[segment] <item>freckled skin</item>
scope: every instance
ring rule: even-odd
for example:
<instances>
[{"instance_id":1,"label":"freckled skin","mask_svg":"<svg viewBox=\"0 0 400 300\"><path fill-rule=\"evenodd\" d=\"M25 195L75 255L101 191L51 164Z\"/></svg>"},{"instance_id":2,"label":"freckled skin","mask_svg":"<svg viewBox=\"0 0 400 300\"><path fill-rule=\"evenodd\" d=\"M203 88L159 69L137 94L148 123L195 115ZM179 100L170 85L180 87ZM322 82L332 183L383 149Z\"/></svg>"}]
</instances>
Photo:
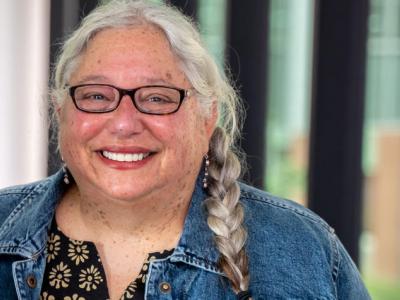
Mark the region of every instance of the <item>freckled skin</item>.
<instances>
[{"instance_id":1,"label":"freckled skin","mask_svg":"<svg viewBox=\"0 0 400 300\"><path fill-rule=\"evenodd\" d=\"M157 193L166 188L170 190L171 185L179 178L186 177L183 181L192 182L197 174L203 157L208 148L208 143L214 124L208 123L199 113L198 103L194 97L186 99L177 113L165 116L150 116L139 113L133 106L130 100L125 97L115 112L104 114L88 114L76 110L71 101L67 101L61 112L60 133L61 151L67 164L81 191L86 194L102 194L101 196L127 201ZM173 86L184 88L192 88L186 77L179 67L178 62L170 50L169 44L158 29L150 27L144 29L112 29L99 32L88 45L87 54L83 56L82 61L69 82L72 86L87 76L99 75L107 78L100 83L108 83L124 88L133 88L151 83L152 80L162 80ZM143 169L122 172L113 170L102 165L97 158L96 150L109 145L135 145L157 151L157 159Z\"/></svg>"},{"instance_id":2,"label":"freckled skin","mask_svg":"<svg viewBox=\"0 0 400 300\"><path fill-rule=\"evenodd\" d=\"M98 250L106 273L111 300L119 299L120 294L140 270L147 253L173 248L179 239L196 178L204 156L208 150L209 140L215 125L215 115L207 119L201 115L197 99L192 96L184 100L178 112L163 116L146 115L137 111L129 97L124 97L116 111L103 114L89 114L77 110L69 98L59 110L60 128L60 147L61 153L76 183L67 191L56 210L57 223L70 238L94 241ZM191 90L191 85L179 66L179 62L170 50L169 43L159 29L147 25L126 29L109 29L101 31L89 42L77 68L67 84L74 85L80 83L104 83L127 89L154 84L161 84ZM142 167L125 170L115 169L104 163L99 154L100 149L111 146L142 147L154 153Z\"/></svg>"}]
</instances>

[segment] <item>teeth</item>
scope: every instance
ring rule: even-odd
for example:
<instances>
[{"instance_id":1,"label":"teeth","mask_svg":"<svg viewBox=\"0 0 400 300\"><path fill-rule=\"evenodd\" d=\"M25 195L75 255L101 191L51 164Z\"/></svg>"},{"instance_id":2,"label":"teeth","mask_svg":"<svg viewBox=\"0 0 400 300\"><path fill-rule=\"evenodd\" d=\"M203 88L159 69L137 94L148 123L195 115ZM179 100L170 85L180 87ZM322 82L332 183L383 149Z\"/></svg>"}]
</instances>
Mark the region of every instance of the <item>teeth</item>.
<instances>
[{"instance_id":1,"label":"teeth","mask_svg":"<svg viewBox=\"0 0 400 300\"><path fill-rule=\"evenodd\" d=\"M108 159L123 162L133 162L140 161L147 157L151 153L136 153L132 154L128 153L117 153L106 151L102 151L102 155Z\"/></svg>"}]
</instances>

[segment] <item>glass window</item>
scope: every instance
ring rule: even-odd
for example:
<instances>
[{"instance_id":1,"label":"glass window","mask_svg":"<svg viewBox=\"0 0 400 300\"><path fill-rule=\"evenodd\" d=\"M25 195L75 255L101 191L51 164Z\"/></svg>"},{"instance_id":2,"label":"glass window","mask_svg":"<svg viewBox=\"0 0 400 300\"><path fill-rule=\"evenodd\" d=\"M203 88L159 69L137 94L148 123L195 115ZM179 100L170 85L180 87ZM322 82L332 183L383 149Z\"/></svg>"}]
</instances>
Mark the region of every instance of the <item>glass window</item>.
<instances>
[{"instance_id":1,"label":"glass window","mask_svg":"<svg viewBox=\"0 0 400 300\"><path fill-rule=\"evenodd\" d=\"M220 66L223 67L225 62L225 55L226 31L226 7L227 5L226 0L199 0L198 5L198 15L200 30L207 47L212 54L216 59Z\"/></svg>"},{"instance_id":2,"label":"glass window","mask_svg":"<svg viewBox=\"0 0 400 300\"><path fill-rule=\"evenodd\" d=\"M297 1L283 0L272 0L270 6L269 59L269 81L265 83L268 88L268 110L267 125L268 131L266 135L267 143L266 153L267 157L265 188L278 195L295 199L304 204L305 203L308 154L309 109L311 96L312 54L313 19L314 0L301 0ZM219 63L222 68L224 64L224 52L226 41L226 0L199 0L198 14L200 29L208 47Z\"/></svg>"},{"instance_id":3,"label":"glass window","mask_svg":"<svg viewBox=\"0 0 400 300\"><path fill-rule=\"evenodd\" d=\"M400 27L400 2L389 0L370 0L369 30L367 56L366 107L363 165L365 177L364 220L364 232L361 240L362 258L362 266L372 298L385 300L398 299L400 294L400 220L398 216L400 211L400 190L399 186L400 170Z\"/></svg>"},{"instance_id":4,"label":"glass window","mask_svg":"<svg viewBox=\"0 0 400 300\"><path fill-rule=\"evenodd\" d=\"M268 111L267 120L268 124L266 136L267 142L267 161L265 183L266 189L275 194L293 199L305 204L306 200L309 132L309 116L311 93L312 61L312 51L314 4L314 0L271 0L270 5L269 66L268 85Z\"/></svg>"}]
</instances>

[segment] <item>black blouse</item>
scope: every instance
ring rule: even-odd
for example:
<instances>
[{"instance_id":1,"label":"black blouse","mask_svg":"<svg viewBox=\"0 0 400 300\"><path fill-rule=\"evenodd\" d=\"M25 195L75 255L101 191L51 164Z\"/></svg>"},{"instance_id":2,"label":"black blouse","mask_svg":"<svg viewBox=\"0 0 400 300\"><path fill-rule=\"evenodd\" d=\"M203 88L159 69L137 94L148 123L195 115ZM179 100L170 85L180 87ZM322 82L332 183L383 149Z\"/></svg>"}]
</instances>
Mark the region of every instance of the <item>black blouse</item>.
<instances>
[{"instance_id":1,"label":"black blouse","mask_svg":"<svg viewBox=\"0 0 400 300\"><path fill-rule=\"evenodd\" d=\"M64 235L53 220L48 236L46 252L46 265L41 293L40 300L89 300L93 299L100 300L105 300L109 298L105 273L99 256L96 248L93 242L73 240ZM133 299L134 300L140 300L144 299L144 292L149 263L152 259L164 258L172 254L173 250L166 250L161 252L150 253L145 261L137 278L130 283L121 296L121 300Z\"/></svg>"}]
</instances>

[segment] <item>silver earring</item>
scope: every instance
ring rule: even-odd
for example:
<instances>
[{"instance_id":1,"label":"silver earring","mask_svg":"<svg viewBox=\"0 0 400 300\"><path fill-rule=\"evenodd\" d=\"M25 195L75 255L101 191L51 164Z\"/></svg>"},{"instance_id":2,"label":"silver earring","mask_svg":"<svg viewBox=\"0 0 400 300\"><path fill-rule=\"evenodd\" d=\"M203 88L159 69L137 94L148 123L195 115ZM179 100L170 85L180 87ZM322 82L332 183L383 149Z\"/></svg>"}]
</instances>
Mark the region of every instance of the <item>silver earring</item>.
<instances>
[{"instance_id":1,"label":"silver earring","mask_svg":"<svg viewBox=\"0 0 400 300\"><path fill-rule=\"evenodd\" d=\"M208 175L209 177L208 168L210 163L208 155L206 154L204 157L205 161L204 174L203 183L203 187L205 190L208 186Z\"/></svg>"},{"instance_id":2,"label":"silver earring","mask_svg":"<svg viewBox=\"0 0 400 300\"><path fill-rule=\"evenodd\" d=\"M63 179L64 183L68 185L69 183L70 185L70 182L67 168L65 164L64 164L62 168L63 174Z\"/></svg>"}]
</instances>

